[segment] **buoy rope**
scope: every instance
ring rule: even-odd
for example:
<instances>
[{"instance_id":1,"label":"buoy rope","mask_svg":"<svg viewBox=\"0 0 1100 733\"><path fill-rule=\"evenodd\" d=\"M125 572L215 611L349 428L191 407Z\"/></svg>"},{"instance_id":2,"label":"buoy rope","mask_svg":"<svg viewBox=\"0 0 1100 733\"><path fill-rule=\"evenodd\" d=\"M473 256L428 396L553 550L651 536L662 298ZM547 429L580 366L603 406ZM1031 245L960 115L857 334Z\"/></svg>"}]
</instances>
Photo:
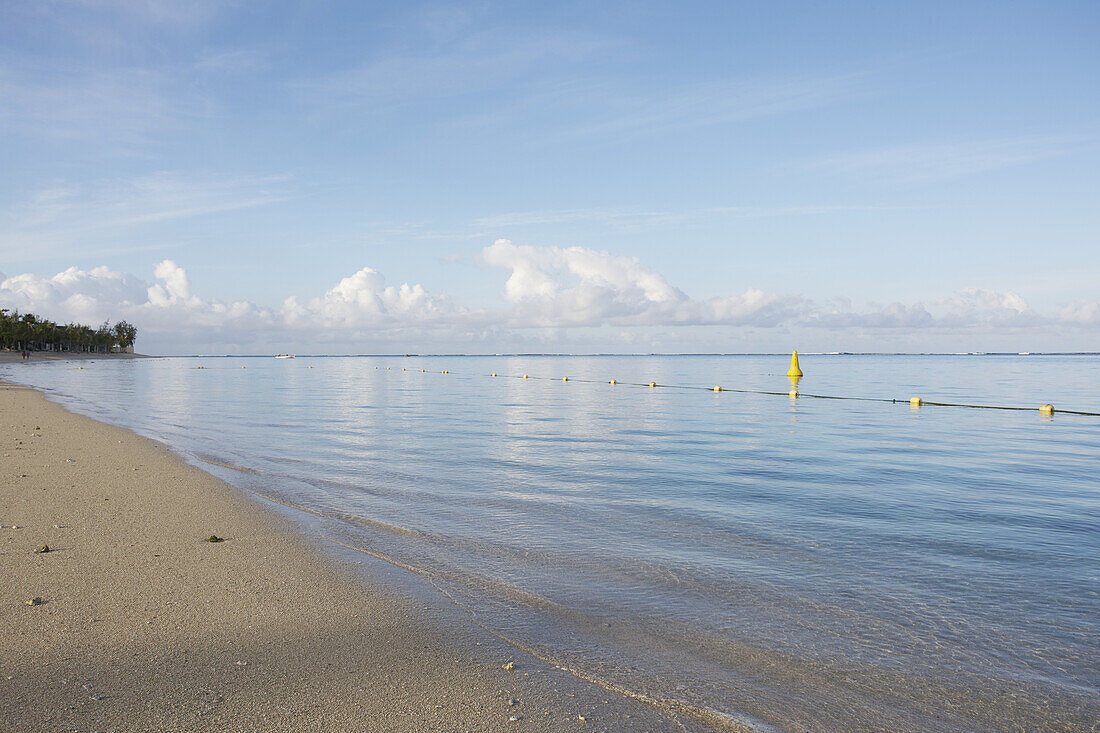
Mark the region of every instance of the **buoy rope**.
<instances>
[{"instance_id":1,"label":"buoy rope","mask_svg":"<svg viewBox=\"0 0 1100 733\"><path fill-rule=\"evenodd\" d=\"M635 387L675 389L713 392L714 391L789 397L792 391L777 391L722 387L718 390L708 386L653 383L648 383L586 379L568 377L566 381L590 384L610 384ZM854 396L826 395L797 392L797 398L870 402L911 405L910 399L881 398ZM1028 407L929 401L921 400L921 406L930 406L1029 412L1037 411L1036 407ZM562 377L552 377L495 373L489 376L500 378L526 380L563 381ZM1093 417L1100 417L1100 412L1095 412L1057 408L1054 412L1061 414L1068 414ZM463 373L443 372L461 377ZM468 374L464 376L481 376Z\"/></svg>"}]
</instances>

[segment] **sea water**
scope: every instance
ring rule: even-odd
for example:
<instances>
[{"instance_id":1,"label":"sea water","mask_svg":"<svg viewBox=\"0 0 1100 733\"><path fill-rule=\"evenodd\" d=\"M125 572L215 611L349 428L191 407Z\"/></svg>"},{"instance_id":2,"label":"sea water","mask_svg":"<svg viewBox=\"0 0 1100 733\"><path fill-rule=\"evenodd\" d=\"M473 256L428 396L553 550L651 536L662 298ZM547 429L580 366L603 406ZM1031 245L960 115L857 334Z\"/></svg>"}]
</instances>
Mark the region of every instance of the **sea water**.
<instances>
[{"instance_id":1,"label":"sea water","mask_svg":"<svg viewBox=\"0 0 1100 733\"><path fill-rule=\"evenodd\" d=\"M598 356L191 358L8 365L0 376L39 387L70 408L165 442L193 462L238 486L308 512L310 527L332 540L426 575L477 623L539 657L606 686L677 705L712 721L727 718L767 730L1085 730L1100 718L1100 417L1038 413L1039 404L1100 413L1100 358L1094 355L1049 356L806 355L801 394L897 399L898 403L788 397L787 356L748 356ZM932 401L1029 407L1028 412L908 405L913 395Z\"/></svg>"}]
</instances>

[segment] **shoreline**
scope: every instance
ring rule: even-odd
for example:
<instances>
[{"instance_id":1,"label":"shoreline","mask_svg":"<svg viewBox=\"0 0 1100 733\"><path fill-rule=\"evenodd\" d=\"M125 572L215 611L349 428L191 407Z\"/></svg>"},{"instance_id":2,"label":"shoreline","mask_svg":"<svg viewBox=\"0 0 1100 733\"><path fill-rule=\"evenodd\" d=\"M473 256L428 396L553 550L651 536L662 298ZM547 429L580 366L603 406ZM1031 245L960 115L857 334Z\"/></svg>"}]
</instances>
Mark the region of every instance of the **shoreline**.
<instances>
[{"instance_id":1,"label":"shoreline","mask_svg":"<svg viewBox=\"0 0 1100 733\"><path fill-rule=\"evenodd\" d=\"M345 558L248 494L185 462L169 448L125 430L66 410L32 388L0 382L1 461L8 479L0 499L0 535L7 582L0 586L0 621L8 631L0 637L0 717L14 728L81 730L205 729L446 730L707 730L697 720L605 690L513 648L464 617L444 599L418 595L384 580L385 573ZM136 355L98 355L86 358L132 358ZM204 542L213 533L224 542Z\"/></svg>"},{"instance_id":2,"label":"shoreline","mask_svg":"<svg viewBox=\"0 0 1100 733\"><path fill-rule=\"evenodd\" d=\"M159 358L155 356L130 353L99 353L77 352L56 352L44 351L28 352L29 358L24 360L19 351L0 350L0 364L17 363L27 363L77 360L81 361L108 360L125 360Z\"/></svg>"}]
</instances>

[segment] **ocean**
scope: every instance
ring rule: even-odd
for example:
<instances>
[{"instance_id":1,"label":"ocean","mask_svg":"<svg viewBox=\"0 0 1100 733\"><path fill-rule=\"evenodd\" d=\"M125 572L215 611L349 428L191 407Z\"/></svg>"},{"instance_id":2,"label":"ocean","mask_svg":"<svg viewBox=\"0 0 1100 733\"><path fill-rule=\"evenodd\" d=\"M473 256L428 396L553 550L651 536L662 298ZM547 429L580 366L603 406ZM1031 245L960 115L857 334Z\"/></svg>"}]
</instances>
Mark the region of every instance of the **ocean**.
<instances>
[{"instance_id":1,"label":"ocean","mask_svg":"<svg viewBox=\"0 0 1100 733\"><path fill-rule=\"evenodd\" d=\"M1089 730L1100 716L1100 416L1039 413L1039 404L1100 414L1100 357L1093 355L803 355L799 398L789 397L788 355L514 356L203 357L5 365L0 377L43 389L66 407L161 441L212 474L285 506L307 531L430 579L471 620L526 651L614 690L674 704L705 719L737 721L759 730ZM1026 407L1021 411L909 405L914 395L926 401ZM867 398L880 401L818 399L807 395Z\"/></svg>"}]
</instances>

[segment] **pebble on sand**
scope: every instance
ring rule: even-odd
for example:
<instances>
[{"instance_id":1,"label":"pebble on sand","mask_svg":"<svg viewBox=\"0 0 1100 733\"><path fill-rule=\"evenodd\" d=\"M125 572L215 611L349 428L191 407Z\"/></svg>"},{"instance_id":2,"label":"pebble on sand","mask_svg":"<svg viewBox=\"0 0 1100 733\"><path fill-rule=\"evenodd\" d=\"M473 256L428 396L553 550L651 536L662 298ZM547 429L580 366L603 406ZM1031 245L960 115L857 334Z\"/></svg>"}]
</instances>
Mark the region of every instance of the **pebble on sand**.
<instances>
[{"instance_id":1,"label":"pebble on sand","mask_svg":"<svg viewBox=\"0 0 1100 733\"><path fill-rule=\"evenodd\" d=\"M500 667L504 670L510 672L515 669L515 665L513 661L509 661Z\"/></svg>"},{"instance_id":2,"label":"pebble on sand","mask_svg":"<svg viewBox=\"0 0 1100 733\"><path fill-rule=\"evenodd\" d=\"M42 554L50 552L51 550L49 546L45 544L41 545L38 549L34 551L38 554Z\"/></svg>"}]
</instances>

